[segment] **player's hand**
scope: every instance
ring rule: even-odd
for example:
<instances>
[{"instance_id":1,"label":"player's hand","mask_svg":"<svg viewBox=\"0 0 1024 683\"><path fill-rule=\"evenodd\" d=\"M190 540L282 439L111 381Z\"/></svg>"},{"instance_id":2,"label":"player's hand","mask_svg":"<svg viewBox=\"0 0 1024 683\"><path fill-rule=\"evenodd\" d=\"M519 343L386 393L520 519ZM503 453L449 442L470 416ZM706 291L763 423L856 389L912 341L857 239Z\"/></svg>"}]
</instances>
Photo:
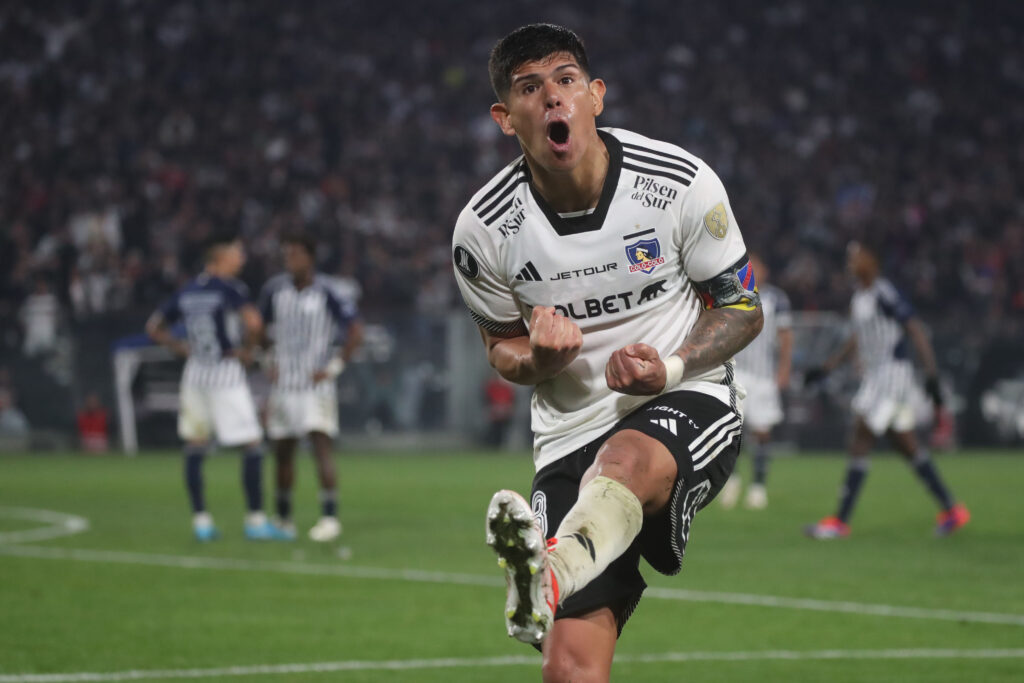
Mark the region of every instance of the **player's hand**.
<instances>
[{"instance_id":1,"label":"player's hand","mask_svg":"<svg viewBox=\"0 0 1024 683\"><path fill-rule=\"evenodd\" d=\"M607 363L605 370L606 381L609 388L620 393L631 395L656 395L664 390L667 379L666 367L655 348L642 343L627 346L614 352Z\"/></svg>"},{"instance_id":2,"label":"player's hand","mask_svg":"<svg viewBox=\"0 0 1024 683\"><path fill-rule=\"evenodd\" d=\"M329 372L325 369L320 369L312 373L312 380L314 384L316 384L329 378Z\"/></svg>"},{"instance_id":3,"label":"player's hand","mask_svg":"<svg viewBox=\"0 0 1024 683\"><path fill-rule=\"evenodd\" d=\"M233 355L241 362L243 366L247 368L251 366L254 360L254 355L251 349L244 347L240 347L234 350Z\"/></svg>"},{"instance_id":4,"label":"player's hand","mask_svg":"<svg viewBox=\"0 0 1024 683\"><path fill-rule=\"evenodd\" d=\"M779 371L776 380L779 391L784 391L788 389L790 382L790 374L787 370L786 372Z\"/></svg>"},{"instance_id":5,"label":"player's hand","mask_svg":"<svg viewBox=\"0 0 1024 683\"><path fill-rule=\"evenodd\" d=\"M182 358L187 358L190 353L190 347L187 341L180 339L174 339L170 344L170 349L173 354Z\"/></svg>"},{"instance_id":6,"label":"player's hand","mask_svg":"<svg viewBox=\"0 0 1024 683\"><path fill-rule=\"evenodd\" d=\"M272 384L276 384L279 378L279 371L275 363L266 367L266 373L269 380Z\"/></svg>"},{"instance_id":7,"label":"player's hand","mask_svg":"<svg viewBox=\"0 0 1024 683\"><path fill-rule=\"evenodd\" d=\"M944 401L939 380L936 375L931 375L926 378L925 385L925 389L936 408L942 407Z\"/></svg>"},{"instance_id":8,"label":"player's hand","mask_svg":"<svg viewBox=\"0 0 1024 683\"><path fill-rule=\"evenodd\" d=\"M535 306L531 314L529 339L533 361L537 370L546 377L553 377L562 371L579 355L583 341L582 332L576 324L569 319L557 314L553 307Z\"/></svg>"}]
</instances>

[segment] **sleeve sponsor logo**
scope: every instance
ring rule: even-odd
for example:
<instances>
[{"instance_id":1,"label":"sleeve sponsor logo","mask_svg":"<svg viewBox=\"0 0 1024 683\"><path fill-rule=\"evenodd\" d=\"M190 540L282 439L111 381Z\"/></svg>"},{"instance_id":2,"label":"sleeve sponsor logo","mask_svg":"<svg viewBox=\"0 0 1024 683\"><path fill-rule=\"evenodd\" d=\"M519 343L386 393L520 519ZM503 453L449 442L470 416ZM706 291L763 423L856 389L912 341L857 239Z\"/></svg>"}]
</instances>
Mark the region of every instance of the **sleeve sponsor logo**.
<instances>
[{"instance_id":1,"label":"sleeve sponsor logo","mask_svg":"<svg viewBox=\"0 0 1024 683\"><path fill-rule=\"evenodd\" d=\"M705 227L710 235L715 239L720 240L724 239L728 231L729 225L728 215L723 202L719 202L709 211L705 215L703 220Z\"/></svg>"},{"instance_id":2,"label":"sleeve sponsor logo","mask_svg":"<svg viewBox=\"0 0 1024 683\"><path fill-rule=\"evenodd\" d=\"M453 260L455 265L462 274L470 279L474 279L478 277L479 273L479 267L477 261L469 251L460 245L456 245L453 254Z\"/></svg>"}]
</instances>

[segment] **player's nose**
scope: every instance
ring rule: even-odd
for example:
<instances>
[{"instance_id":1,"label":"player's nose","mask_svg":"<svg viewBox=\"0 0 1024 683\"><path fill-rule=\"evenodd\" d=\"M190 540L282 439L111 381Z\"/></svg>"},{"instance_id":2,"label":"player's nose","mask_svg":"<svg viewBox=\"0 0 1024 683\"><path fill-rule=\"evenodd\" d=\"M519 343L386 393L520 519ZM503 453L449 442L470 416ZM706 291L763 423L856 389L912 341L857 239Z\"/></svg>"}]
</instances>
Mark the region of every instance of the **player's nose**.
<instances>
[{"instance_id":1,"label":"player's nose","mask_svg":"<svg viewBox=\"0 0 1024 683\"><path fill-rule=\"evenodd\" d=\"M556 83L545 83L545 101L547 108L556 108L562 105L559 91Z\"/></svg>"}]
</instances>

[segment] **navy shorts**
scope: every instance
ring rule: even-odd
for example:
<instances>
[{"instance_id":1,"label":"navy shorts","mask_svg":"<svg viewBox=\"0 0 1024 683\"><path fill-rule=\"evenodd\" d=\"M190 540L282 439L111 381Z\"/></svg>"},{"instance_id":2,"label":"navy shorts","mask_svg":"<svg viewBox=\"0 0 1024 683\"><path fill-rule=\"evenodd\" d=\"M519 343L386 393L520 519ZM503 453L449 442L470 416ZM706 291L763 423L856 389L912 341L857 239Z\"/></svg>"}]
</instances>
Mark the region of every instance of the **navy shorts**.
<instances>
[{"instance_id":1,"label":"navy shorts","mask_svg":"<svg viewBox=\"0 0 1024 683\"><path fill-rule=\"evenodd\" d=\"M656 571L672 576L680 571L694 514L714 498L732 472L740 449L742 418L732 407L708 395L690 391L678 391L659 396L629 414L599 438L538 471L533 480L531 502L534 513L546 537L553 536L564 517L577 500L581 478L592 464L601 445L615 433L626 429L639 431L661 442L675 458L679 470L668 507L658 515L645 517L640 534L629 549L592 582L563 602L555 618L575 617L606 606L613 610L620 631L638 603L646 585L639 569L641 555Z\"/></svg>"}]
</instances>

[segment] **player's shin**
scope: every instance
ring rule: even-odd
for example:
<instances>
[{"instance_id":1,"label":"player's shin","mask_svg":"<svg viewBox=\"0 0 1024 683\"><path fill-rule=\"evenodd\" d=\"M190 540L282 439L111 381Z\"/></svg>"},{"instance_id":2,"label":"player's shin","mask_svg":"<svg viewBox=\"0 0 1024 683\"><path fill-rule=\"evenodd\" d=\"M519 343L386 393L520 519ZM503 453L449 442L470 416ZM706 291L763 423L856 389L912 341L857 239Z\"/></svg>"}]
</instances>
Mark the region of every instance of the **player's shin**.
<instances>
[{"instance_id":1,"label":"player's shin","mask_svg":"<svg viewBox=\"0 0 1024 683\"><path fill-rule=\"evenodd\" d=\"M242 480L246 501L248 513L262 513L263 508L262 473L262 467L263 451L257 446L246 448L242 458Z\"/></svg>"},{"instance_id":2,"label":"player's shin","mask_svg":"<svg viewBox=\"0 0 1024 683\"><path fill-rule=\"evenodd\" d=\"M623 484L606 476L598 476L582 488L576 503L564 518L555 535L556 543L549 547L549 561L556 578L562 600L581 589L605 570L609 564L625 552L639 533L643 522L642 502Z\"/></svg>"},{"instance_id":3,"label":"player's shin","mask_svg":"<svg viewBox=\"0 0 1024 683\"><path fill-rule=\"evenodd\" d=\"M201 446L190 446L185 448L184 471L184 476L193 514L197 514L205 512L204 486L203 482L202 467L206 449Z\"/></svg>"}]
</instances>

